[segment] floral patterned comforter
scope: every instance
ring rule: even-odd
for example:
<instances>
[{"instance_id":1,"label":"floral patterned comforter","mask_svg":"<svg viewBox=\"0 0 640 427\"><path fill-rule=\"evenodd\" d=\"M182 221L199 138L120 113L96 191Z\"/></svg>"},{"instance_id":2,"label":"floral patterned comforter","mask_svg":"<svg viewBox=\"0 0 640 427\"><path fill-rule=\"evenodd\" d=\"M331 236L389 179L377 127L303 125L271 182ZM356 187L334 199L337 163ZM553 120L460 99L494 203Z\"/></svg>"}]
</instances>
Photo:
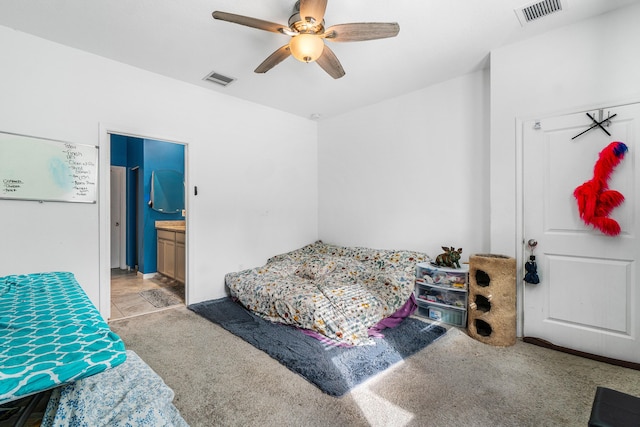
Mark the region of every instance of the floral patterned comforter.
<instances>
[{"instance_id":1,"label":"floral patterned comforter","mask_svg":"<svg viewBox=\"0 0 640 427\"><path fill-rule=\"evenodd\" d=\"M225 281L232 296L244 306L256 314L271 321L288 324L320 333L336 343L355 345L364 345L372 343L367 330L383 319L390 316L403 306L413 292L416 263L429 261L429 257L423 253L408 251L380 250L329 245L319 241L299 249L270 258L265 265L257 268L226 274Z\"/></svg>"}]
</instances>

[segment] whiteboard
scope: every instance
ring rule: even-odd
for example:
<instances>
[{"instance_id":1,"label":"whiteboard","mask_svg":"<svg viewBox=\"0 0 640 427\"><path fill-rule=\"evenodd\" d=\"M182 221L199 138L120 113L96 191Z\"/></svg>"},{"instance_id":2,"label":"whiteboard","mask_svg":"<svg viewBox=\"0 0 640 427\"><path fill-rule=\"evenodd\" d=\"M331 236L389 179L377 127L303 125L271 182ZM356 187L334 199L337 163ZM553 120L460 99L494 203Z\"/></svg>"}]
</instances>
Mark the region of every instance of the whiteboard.
<instances>
[{"instance_id":1,"label":"whiteboard","mask_svg":"<svg viewBox=\"0 0 640 427\"><path fill-rule=\"evenodd\" d=\"M98 147L9 133L0 132L0 199L11 199L64 202L95 203L97 190Z\"/></svg>"}]
</instances>

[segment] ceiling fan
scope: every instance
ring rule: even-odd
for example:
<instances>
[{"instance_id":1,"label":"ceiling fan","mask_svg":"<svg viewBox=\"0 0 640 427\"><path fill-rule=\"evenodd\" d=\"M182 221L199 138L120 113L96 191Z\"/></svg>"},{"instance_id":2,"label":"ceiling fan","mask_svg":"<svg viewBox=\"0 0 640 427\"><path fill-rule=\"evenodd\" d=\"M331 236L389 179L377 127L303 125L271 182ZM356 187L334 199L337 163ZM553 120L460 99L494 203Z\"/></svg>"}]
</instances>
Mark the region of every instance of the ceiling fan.
<instances>
[{"instance_id":1,"label":"ceiling fan","mask_svg":"<svg viewBox=\"0 0 640 427\"><path fill-rule=\"evenodd\" d=\"M328 0L298 0L294 7L294 12L289 19L288 26L245 16L218 11L212 12L213 18L259 29L291 36L289 43L281 47L264 60L254 71L258 73L265 73L291 55L300 61L309 63L316 61L320 67L336 80L346 74L333 51L325 44L324 40L335 42L352 42L394 37L399 33L399 23L351 23L334 25L324 30L324 16Z\"/></svg>"}]
</instances>

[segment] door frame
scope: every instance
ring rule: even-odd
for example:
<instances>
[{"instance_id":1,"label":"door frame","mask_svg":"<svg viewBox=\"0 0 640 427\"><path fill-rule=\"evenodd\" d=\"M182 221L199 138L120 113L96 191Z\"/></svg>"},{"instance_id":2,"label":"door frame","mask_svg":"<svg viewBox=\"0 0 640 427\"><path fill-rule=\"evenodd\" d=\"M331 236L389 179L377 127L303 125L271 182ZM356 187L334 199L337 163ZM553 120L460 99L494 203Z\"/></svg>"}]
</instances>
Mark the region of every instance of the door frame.
<instances>
[{"instance_id":1,"label":"door frame","mask_svg":"<svg viewBox=\"0 0 640 427\"><path fill-rule=\"evenodd\" d=\"M515 148L516 166L516 230L515 237L516 261L516 337L522 337L524 329L524 286L523 263L525 246L524 241L524 138L524 123L528 121L537 119L516 117L516 144Z\"/></svg>"},{"instance_id":2,"label":"door frame","mask_svg":"<svg viewBox=\"0 0 640 427\"><path fill-rule=\"evenodd\" d=\"M525 288L524 275L524 265L527 255L526 251L524 221L524 123L531 121L541 121L545 119L565 115L574 114L635 104L640 103L640 98L605 102L583 106L576 106L570 109L555 111L537 115L515 116L515 129L516 193L515 197L516 209L516 230L515 237L516 259L516 297L517 337L523 337L525 320L524 305Z\"/></svg>"},{"instance_id":3,"label":"door frame","mask_svg":"<svg viewBox=\"0 0 640 427\"><path fill-rule=\"evenodd\" d=\"M111 302L110 252L111 248L110 229L111 220L110 207L111 190L110 185L110 170L111 156L110 135L115 134L144 139L150 139L184 145L185 162L184 169L185 188L189 190L189 147L190 139L183 137L175 137L156 134L153 130L143 129L105 123L99 123L99 189L98 193L99 249L99 312L106 321L110 318ZM191 214L189 192L185 191L186 228L185 239L186 264L185 279L185 304L189 306L193 277L191 273L189 258L190 235L189 228Z\"/></svg>"}]
</instances>

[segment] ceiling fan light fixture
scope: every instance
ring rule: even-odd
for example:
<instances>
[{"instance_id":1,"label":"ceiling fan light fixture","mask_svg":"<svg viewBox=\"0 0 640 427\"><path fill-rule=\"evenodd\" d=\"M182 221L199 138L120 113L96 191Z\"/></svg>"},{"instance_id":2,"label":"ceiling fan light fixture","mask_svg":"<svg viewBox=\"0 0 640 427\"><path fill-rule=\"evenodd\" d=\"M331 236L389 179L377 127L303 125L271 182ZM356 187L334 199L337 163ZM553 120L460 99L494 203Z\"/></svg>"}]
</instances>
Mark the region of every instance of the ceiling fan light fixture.
<instances>
[{"instance_id":1,"label":"ceiling fan light fixture","mask_svg":"<svg viewBox=\"0 0 640 427\"><path fill-rule=\"evenodd\" d=\"M329 46L324 42L325 38L330 42L349 42L373 40L397 36L400 28L397 22L359 22L334 25L325 30L324 25L324 17L328 0L299 0L295 3L293 14L289 17L288 26L256 18L218 11L212 13L214 19L221 20L257 29L291 36L289 42L272 53L253 72L262 74L267 72L290 56L294 56L298 60L305 63L316 62L328 74L335 79L343 77L345 72L340 62ZM560 0L542 0L546 1L562 1Z\"/></svg>"},{"instance_id":2,"label":"ceiling fan light fixture","mask_svg":"<svg viewBox=\"0 0 640 427\"><path fill-rule=\"evenodd\" d=\"M304 33L292 37L289 43L289 47L292 55L299 61L308 63L316 61L322 54L324 49L324 42L321 37L314 34L304 34Z\"/></svg>"}]
</instances>

